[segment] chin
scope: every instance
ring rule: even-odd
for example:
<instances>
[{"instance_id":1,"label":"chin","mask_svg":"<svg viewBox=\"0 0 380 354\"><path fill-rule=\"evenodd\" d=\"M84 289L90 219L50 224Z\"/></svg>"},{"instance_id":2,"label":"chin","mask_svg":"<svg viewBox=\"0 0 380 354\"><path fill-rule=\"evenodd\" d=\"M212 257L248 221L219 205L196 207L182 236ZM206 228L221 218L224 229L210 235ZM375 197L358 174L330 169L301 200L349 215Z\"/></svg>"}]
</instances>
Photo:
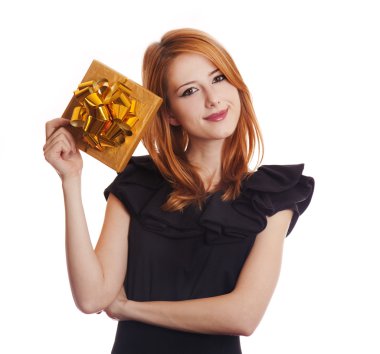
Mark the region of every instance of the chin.
<instances>
[{"instance_id":1,"label":"chin","mask_svg":"<svg viewBox=\"0 0 380 354\"><path fill-rule=\"evenodd\" d=\"M234 134L236 130L236 126L230 129L226 130L220 134L222 139L225 139L230 137Z\"/></svg>"},{"instance_id":2,"label":"chin","mask_svg":"<svg viewBox=\"0 0 380 354\"><path fill-rule=\"evenodd\" d=\"M234 132L229 132L231 133L219 134L218 135L213 137L213 138L210 139L214 140L224 140L229 138L232 137L233 133Z\"/></svg>"}]
</instances>

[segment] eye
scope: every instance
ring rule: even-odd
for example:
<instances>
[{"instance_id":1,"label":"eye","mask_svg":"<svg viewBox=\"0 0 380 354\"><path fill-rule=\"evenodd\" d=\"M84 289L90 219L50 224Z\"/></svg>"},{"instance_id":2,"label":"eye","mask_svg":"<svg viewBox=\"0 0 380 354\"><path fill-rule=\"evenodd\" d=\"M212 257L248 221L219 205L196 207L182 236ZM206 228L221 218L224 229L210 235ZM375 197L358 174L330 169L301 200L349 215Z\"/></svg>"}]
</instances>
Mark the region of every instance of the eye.
<instances>
[{"instance_id":1,"label":"eye","mask_svg":"<svg viewBox=\"0 0 380 354\"><path fill-rule=\"evenodd\" d=\"M198 91L198 89L194 87L191 87L187 89L182 93L181 97L184 97L189 96L193 94Z\"/></svg>"},{"instance_id":2,"label":"eye","mask_svg":"<svg viewBox=\"0 0 380 354\"><path fill-rule=\"evenodd\" d=\"M213 83L221 82L222 81L226 80L226 78L224 74L219 74L221 75L217 75L216 78L215 76L212 82Z\"/></svg>"}]
</instances>

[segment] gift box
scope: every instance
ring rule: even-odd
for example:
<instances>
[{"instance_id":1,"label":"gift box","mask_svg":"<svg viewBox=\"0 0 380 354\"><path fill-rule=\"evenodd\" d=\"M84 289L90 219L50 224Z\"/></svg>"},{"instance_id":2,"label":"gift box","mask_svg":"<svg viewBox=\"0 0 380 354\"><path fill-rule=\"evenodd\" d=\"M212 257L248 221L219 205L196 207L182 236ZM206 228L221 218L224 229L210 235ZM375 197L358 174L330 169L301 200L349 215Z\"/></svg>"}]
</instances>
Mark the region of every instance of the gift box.
<instances>
[{"instance_id":1,"label":"gift box","mask_svg":"<svg viewBox=\"0 0 380 354\"><path fill-rule=\"evenodd\" d=\"M156 114L163 100L148 90L98 61L94 60L86 73L63 114L64 118L70 119L71 123L68 128L74 137L78 148L118 172L124 169L141 139L144 131Z\"/></svg>"}]
</instances>

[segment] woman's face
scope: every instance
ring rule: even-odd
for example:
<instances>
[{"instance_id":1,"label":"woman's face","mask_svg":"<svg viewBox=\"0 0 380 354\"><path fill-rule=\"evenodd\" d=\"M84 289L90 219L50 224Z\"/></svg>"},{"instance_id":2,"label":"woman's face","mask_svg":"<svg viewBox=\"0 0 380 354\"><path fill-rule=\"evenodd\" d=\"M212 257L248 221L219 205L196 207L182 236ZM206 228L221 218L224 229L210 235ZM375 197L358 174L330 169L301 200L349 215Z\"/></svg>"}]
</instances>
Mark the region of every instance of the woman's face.
<instances>
[{"instance_id":1,"label":"woman's face","mask_svg":"<svg viewBox=\"0 0 380 354\"><path fill-rule=\"evenodd\" d=\"M203 55L186 53L178 56L171 63L168 69L168 94L170 113L169 122L173 125L181 125L187 132L192 143L196 140L217 140L224 139L233 134L240 116L241 108L240 99L237 88L230 84L222 73Z\"/></svg>"}]
</instances>

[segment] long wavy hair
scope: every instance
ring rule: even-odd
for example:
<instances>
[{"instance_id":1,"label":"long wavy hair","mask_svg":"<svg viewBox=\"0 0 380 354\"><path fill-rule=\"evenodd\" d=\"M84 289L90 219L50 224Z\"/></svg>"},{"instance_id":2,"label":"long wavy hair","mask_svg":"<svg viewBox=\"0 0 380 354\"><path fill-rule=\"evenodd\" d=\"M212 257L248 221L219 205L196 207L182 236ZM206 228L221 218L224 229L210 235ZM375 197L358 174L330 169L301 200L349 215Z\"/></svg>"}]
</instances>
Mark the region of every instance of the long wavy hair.
<instances>
[{"instance_id":1,"label":"long wavy hair","mask_svg":"<svg viewBox=\"0 0 380 354\"><path fill-rule=\"evenodd\" d=\"M159 42L151 44L146 50L143 61L142 78L144 87L163 98L163 103L154 119L145 132L142 141L157 167L165 178L171 183L173 189L162 209L170 211L180 210L193 203L201 208L209 193L205 188L196 167L189 162L185 154L189 139L187 133L179 126L171 126L168 120L170 103L167 96L167 74L171 61L179 55L186 53L194 53L202 55L212 62L225 76L230 83L237 88L241 103L241 113L234 133L225 140L222 151L221 181L215 190L223 190L222 200L234 200L240 193L241 181L250 174L248 166L257 148L258 155L256 167L262 162L264 149L262 136L253 107L250 94L233 60L229 54L214 38L199 30L186 28L167 32Z\"/></svg>"}]
</instances>

